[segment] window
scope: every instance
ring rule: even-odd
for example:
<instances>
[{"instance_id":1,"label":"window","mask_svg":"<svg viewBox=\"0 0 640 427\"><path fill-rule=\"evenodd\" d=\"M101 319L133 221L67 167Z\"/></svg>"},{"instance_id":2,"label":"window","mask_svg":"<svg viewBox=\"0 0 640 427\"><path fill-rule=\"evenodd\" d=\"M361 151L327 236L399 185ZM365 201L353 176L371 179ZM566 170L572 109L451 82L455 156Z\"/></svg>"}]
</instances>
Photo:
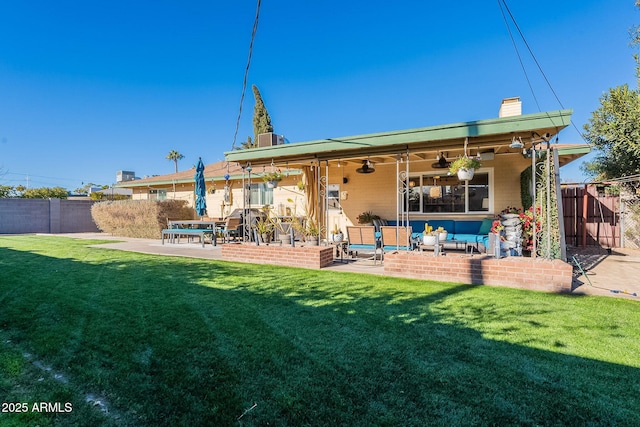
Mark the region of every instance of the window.
<instances>
[{"instance_id":1,"label":"window","mask_svg":"<svg viewBox=\"0 0 640 427\"><path fill-rule=\"evenodd\" d=\"M460 213L489 212L490 200L490 174L486 172L476 172L472 181L461 181L455 176L444 176L432 174L411 177L408 182L409 199L408 212L419 213Z\"/></svg>"},{"instance_id":2,"label":"window","mask_svg":"<svg viewBox=\"0 0 640 427\"><path fill-rule=\"evenodd\" d=\"M152 200L156 200L160 201L168 199L167 198L167 190L163 189L159 189L157 190L153 189L149 191L149 199Z\"/></svg>"},{"instance_id":3,"label":"window","mask_svg":"<svg viewBox=\"0 0 640 427\"><path fill-rule=\"evenodd\" d=\"M251 184L250 189L250 199L249 201L250 205L254 205L263 206L269 204L273 204L273 189L267 187L265 183L260 183L258 184Z\"/></svg>"}]
</instances>

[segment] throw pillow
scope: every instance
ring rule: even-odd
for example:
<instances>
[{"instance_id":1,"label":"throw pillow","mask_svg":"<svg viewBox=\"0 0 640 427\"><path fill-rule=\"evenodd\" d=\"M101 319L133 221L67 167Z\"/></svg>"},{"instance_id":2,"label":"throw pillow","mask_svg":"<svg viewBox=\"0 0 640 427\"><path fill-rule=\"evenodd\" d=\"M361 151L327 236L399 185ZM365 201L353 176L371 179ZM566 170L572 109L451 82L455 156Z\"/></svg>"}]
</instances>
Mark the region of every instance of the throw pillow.
<instances>
[{"instance_id":1,"label":"throw pillow","mask_svg":"<svg viewBox=\"0 0 640 427\"><path fill-rule=\"evenodd\" d=\"M483 220L478 232L478 235L486 235L490 233L492 227L493 221L493 219L485 218Z\"/></svg>"}]
</instances>

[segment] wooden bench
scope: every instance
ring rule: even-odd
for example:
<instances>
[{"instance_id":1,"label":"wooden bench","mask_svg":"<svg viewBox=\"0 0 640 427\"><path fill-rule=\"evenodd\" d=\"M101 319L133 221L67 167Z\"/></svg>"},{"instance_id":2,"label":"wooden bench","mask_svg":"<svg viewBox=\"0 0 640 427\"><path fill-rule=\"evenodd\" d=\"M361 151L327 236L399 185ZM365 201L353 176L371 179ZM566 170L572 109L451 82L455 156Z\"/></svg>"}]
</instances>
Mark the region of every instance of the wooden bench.
<instances>
[{"instance_id":1,"label":"wooden bench","mask_svg":"<svg viewBox=\"0 0 640 427\"><path fill-rule=\"evenodd\" d=\"M170 243L174 243L177 238L177 243L180 244L180 235L189 236L199 236L203 249L205 242L205 235L210 233L212 236L212 241L215 246L215 233L210 229L191 229L174 228L170 229L162 229L162 244L164 245L165 236Z\"/></svg>"}]
</instances>

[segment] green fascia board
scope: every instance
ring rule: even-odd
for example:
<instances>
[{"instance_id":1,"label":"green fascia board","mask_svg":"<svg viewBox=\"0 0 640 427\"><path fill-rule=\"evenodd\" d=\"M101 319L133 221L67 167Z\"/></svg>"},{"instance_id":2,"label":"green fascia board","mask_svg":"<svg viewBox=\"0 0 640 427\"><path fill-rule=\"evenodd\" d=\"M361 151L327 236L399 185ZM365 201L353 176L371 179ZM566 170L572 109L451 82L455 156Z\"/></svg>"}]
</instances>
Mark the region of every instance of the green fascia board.
<instances>
[{"instance_id":1,"label":"green fascia board","mask_svg":"<svg viewBox=\"0 0 640 427\"><path fill-rule=\"evenodd\" d=\"M569 125L573 109L555 111L490 119L387 132L319 140L243 150L228 151L224 153L226 160L230 162L237 162L263 160L272 158L327 154L335 151L377 149L388 147L390 149L395 146L406 146L415 143L469 138L532 131L542 129L554 129L559 131Z\"/></svg>"},{"instance_id":2,"label":"green fascia board","mask_svg":"<svg viewBox=\"0 0 640 427\"><path fill-rule=\"evenodd\" d=\"M562 147L557 149L559 155L564 155L562 156L571 155L582 155L587 154L591 152L591 146L589 145L577 145L574 147Z\"/></svg>"}]
</instances>

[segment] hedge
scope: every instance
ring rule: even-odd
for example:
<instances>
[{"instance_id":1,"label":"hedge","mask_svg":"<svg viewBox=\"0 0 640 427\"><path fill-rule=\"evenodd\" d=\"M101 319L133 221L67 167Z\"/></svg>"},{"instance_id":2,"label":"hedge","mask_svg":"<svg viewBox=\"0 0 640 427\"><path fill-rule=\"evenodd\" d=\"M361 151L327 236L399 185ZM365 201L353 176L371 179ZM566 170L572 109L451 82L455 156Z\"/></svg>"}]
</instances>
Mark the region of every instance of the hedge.
<instances>
[{"instance_id":1,"label":"hedge","mask_svg":"<svg viewBox=\"0 0 640 427\"><path fill-rule=\"evenodd\" d=\"M183 200L168 200L160 201L138 200L122 200L118 201L106 201L97 203L92 206L92 217L98 228L104 232L109 233L115 236L141 238L160 238L162 229L167 228L167 219L193 219L194 210L186 206L187 202Z\"/></svg>"}]
</instances>

